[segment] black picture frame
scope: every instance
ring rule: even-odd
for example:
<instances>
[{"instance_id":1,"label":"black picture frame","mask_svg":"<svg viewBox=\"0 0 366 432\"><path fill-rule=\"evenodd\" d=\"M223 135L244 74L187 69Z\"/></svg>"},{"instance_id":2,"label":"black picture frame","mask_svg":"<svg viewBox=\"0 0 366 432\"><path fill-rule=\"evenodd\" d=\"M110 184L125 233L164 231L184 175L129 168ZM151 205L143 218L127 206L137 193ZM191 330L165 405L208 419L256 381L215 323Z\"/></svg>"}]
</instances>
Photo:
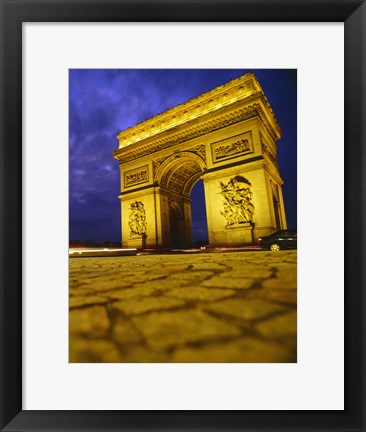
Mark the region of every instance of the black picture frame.
<instances>
[{"instance_id":1,"label":"black picture frame","mask_svg":"<svg viewBox=\"0 0 366 432\"><path fill-rule=\"evenodd\" d=\"M55 0L42 1L30 0L0 0L1 26L1 169L0 173L1 183L1 293L0 376L1 396L0 427L2 431L88 431L240 431L269 431L280 430L303 431L365 431L365 339L365 240L365 114L366 40L365 36L366 8L364 1L342 0L317 1L239 0L220 1L210 0L151 1ZM22 404L22 22L133 22L137 21L182 22L344 22L345 42L345 240L345 409L341 411L99 411L22 411Z\"/></svg>"}]
</instances>

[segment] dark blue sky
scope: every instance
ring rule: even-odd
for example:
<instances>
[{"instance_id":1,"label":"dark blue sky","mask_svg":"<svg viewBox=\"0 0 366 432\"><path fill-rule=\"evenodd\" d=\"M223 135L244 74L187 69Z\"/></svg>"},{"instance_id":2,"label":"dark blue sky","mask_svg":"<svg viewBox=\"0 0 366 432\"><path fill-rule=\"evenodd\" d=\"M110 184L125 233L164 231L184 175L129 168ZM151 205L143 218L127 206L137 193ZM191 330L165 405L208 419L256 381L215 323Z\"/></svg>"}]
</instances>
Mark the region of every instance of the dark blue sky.
<instances>
[{"instance_id":1,"label":"dark blue sky","mask_svg":"<svg viewBox=\"0 0 366 432\"><path fill-rule=\"evenodd\" d=\"M253 72L257 77L282 129L282 138L277 141L278 159L281 177L284 181L283 190L288 226L296 228L297 222L297 70L215 69L189 69L179 70L139 69L135 70L91 69L71 69L69 75L69 238L82 240L93 239L99 241L106 240L121 241L119 189L119 171L118 162L112 157L112 152L118 148L117 136L120 131L188 100L242 75L249 71ZM205 238L205 220L202 185L197 183L192 192L193 240Z\"/></svg>"}]
</instances>

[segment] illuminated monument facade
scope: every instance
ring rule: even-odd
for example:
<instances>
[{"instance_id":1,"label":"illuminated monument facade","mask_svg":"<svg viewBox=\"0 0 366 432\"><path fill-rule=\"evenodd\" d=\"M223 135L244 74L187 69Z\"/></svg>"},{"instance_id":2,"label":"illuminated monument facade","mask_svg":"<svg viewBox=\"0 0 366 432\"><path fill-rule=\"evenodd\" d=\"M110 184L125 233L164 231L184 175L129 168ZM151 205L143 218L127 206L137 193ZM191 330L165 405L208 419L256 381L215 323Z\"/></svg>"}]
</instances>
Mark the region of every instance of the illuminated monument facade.
<instances>
[{"instance_id":1,"label":"illuminated monument facade","mask_svg":"<svg viewBox=\"0 0 366 432\"><path fill-rule=\"evenodd\" d=\"M121 182L122 244L127 247L153 246L166 247L191 247L192 227L190 193L196 182L202 178L204 185L209 241L211 246L228 245L242 245L255 242L259 236L267 235L275 230L286 228L286 220L281 186L283 182L279 173L276 154L276 142L281 136L281 131L273 112L255 76L249 72L242 76L130 128L118 134L119 148L113 154L120 164Z\"/></svg>"}]
</instances>

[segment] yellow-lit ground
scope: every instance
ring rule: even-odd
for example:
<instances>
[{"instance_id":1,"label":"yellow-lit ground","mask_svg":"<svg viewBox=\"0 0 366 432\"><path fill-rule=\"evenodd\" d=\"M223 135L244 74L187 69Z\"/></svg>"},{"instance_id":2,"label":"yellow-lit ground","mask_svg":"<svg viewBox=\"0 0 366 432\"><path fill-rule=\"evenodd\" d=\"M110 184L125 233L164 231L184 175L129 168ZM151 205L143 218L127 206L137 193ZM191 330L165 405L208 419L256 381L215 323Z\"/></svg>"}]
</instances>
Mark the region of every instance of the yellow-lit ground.
<instances>
[{"instance_id":1,"label":"yellow-lit ground","mask_svg":"<svg viewBox=\"0 0 366 432\"><path fill-rule=\"evenodd\" d=\"M296 251L265 252L265 251L245 252L207 253L178 255L155 255L85 258L70 258L70 362L296 362L297 342L297 306Z\"/></svg>"}]
</instances>

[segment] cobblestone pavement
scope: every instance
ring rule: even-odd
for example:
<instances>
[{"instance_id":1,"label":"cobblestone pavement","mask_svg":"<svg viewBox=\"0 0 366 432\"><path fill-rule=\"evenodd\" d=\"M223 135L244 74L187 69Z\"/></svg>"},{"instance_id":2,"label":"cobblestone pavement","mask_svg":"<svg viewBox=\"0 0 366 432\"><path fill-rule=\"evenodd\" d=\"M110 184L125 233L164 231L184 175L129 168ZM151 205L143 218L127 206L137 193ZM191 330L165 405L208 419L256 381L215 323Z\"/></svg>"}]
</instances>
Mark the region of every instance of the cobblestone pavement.
<instances>
[{"instance_id":1,"label":"cobblestone pavement","mask_svg":"<svg viewBox=\"0 0 366 432\"><path fill-rule=\"evenodd\" d=\"M297 344L297 264L297 251L285 251L275 252L258 251L250 252L209 253L178 255L152 255L88 258L70 258L70 297L69 302L70 362L292 362L296 362Z\"/></svg>"}]
</instances>

